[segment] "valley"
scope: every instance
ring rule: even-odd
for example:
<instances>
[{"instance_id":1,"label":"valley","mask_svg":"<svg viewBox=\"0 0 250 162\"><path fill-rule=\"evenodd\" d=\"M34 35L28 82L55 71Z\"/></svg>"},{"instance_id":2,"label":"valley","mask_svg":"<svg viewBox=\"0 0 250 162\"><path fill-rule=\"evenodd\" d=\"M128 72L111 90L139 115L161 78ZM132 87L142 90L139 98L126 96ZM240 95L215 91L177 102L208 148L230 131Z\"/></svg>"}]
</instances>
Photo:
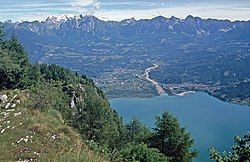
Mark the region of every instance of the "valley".
<instances>
[{"instance_id":1,"label":"valley","mask_svg":"<svg viewBox=\"0 0 250 162\"><path fill-rule=\"evenodd\" d=\"M212 95L225 101L246 104L250 104L250 77L250 70L245 70L250 68L250 57L249 53L250 49L250 21L235 21L208 19L202 19L198 17L189 16L184 19L180 19L175 17L167 18L160 16L150 19L135 20L131 19L120 21L103 21L93 16L85 15L87 16L69 17L58 20L49 18L41 22L36 21L32 22L15 22L7 21L2 23L8 35L15 34L20 38L27 50L30 58L33 63L38 63L57 64L70 69L80 74L84 74L91 77L97 85L101 87L109 98L132 97L153 97L158 95L159 91L155 89L155 85L146 79L142 79L138 77L144 74L146 69L154 63L160 66L150 72L150 79L158 83L164 90L167 94L174 94L186 91L204 91Z\"/></svg>"},{"instance_id":2,"label":"valley","mask_svg":"<svg viewBox=\"0 0 250 162\"><path fill-rule=\"evenodd\" d=\"M89 162L226 162L250 162L250 1L242 0L235 1L231 0L201 0L117 0L13 0L1 2L0 11L0 161L28 162L32 161Z\"/></svg>"}]
</instances>

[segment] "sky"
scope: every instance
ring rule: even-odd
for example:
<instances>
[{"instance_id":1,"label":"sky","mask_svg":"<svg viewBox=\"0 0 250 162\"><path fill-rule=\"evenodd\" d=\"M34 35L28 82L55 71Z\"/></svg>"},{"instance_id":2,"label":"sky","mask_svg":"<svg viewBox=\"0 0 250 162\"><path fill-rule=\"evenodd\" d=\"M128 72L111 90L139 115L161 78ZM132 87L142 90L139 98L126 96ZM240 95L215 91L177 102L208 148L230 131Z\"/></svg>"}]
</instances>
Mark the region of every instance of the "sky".
<instances>
[{"instance_id":1,"label":"sky","mask_svg":"<svg viewBox=\"0 0 250 162\"><path fill-rule=\"evenodd\" d=\"M198 16L202 18L228 19L232 21L239 20L250 20L250 0L0 0L0 21L12 20L13 21L31 21L36 20L43 21L49 16L58 16L63 14L78 15L82 14L83 15L93 15L103 20L114 20L118 21L134 17L136 19L146 19L155 17L160 15L166 17L174 16L180 18L184 18L189 15Z\"/></svg>"}]
</instances>

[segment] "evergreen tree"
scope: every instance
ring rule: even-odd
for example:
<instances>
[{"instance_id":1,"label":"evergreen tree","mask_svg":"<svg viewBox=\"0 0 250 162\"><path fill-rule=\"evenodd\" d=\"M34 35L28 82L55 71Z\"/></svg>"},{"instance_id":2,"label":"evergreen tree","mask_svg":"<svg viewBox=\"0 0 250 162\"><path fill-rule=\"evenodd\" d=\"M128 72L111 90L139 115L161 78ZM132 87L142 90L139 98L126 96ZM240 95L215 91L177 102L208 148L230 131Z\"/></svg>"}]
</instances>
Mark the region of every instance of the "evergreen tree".
<instances>
[{"instance_id":1,"label":"evergreen tree","mask_svg":"<svg viewBox=\"0 0 250 162\"><path fill-rule=\"evenodd\" d=\"M148 127L147 127L138 120L139 119L133 118L129 123L125 125L126 131L126 137L128 141L129 142L133 142L138 144L142 142L147 143L148 139L150 138L152 134L149 129Z\"/></svg>"},{"instance_id":2,"label":"evergreen tree","mask_svg":"<svg viewBox=\"0 0 250 162\"><path fill-rule=\"evenodd\" d=\"M17 59L14 61L18 61L21 66L27 66L28 64L28 58L23 46L19 40L18 39L16 35L13 35L8 41L8 43L6 45L7 49L11 51L15 54L15 57L13 58Z\"/></svg>"},{"instance_id":3,"label":"evergreen tree","mask_svg":"<svg viewBox=\"0 0 250 162\"><path fill-rule=\"evenodd\" d=\"M210 155L211 159L217 162L249 162L250 160L250 132L249 132L242 138L238 136L237 136L233 139L235 140L235 144L231 149L232 151L226 154L221 154L219 153L213 148L210 149Z\"/></svg>"},{"instance_id":4,"label":"evergreen tree","mask_svg":"<svg viewBox=\"0 0 250 162\"><path fill-rule=\"evenodd\" d=\"M92 140L103 146L107 146L111 151L116 148L118 148L120 144L119 145L122 129L122 124L121 120L117 114L109 107L109 103L104 99L100 96L98 94L96 89L95 88L94 90L92 86L85 86L83 95L85 96L84 101L79 102L78 101L76 106L77 112L73 118L74 127L76 127L86 140Z\"/></svg>"},{"instance_id":5,"label":"evergreen tree","mask_svg":"<svg viewBox=\"0 0 250 162\"><path fill-rule=\"evenodd\" d=\"M21 79L20 84L21 87L27 88L31 86L36 86L41 83L41 79L42 79L40 70L40 66L37 64L33 65L31 65L26 68L25 67L25 71Z\"/></svg>"},{"instance_id":6,"label":"evergreen tree","mask_svg":"<svg viewBox=\"0 0 250 162\"><path fill-rule=\"evenodd\" d=\"M0 45L4 40L4 32L3 27L4 26L0 25Z\"/></svg>"},{"instance_id":7,"label":"evergreen tree","mask_svg":"<svg viewBox=\"0 0 250 162\"><path fill-rule=\"evenodd\" d=\"M192 158L197 156L198 151L190 151L191 146L193 145L193 141L190 136L190 134L186 132L186 129L181 127L179 123L178 119L168 112L164 112L161 116L156 116L156 120L153 138L152 139L151 147L153 147L159 149L161 153L165 154L168 157L170 157L171 161L178 162L184 162L191 161Z\"/></svg>"}]
</instances>

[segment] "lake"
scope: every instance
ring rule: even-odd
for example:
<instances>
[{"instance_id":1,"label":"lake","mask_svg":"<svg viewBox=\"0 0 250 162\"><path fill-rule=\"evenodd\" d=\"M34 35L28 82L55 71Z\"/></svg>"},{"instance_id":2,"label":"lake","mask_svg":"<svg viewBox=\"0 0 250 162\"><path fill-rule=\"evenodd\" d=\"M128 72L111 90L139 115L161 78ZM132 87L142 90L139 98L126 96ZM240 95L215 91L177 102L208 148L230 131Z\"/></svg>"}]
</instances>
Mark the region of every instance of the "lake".
<instances>
[{"instance_id":1,"label":"lake","mask_svg":"<svg viewBox=\"0 0 250 162\"><path fill-rule=\"evenodd\" d=\"M198 161L200 162L209 161L209 154L208 147L213 146L220 151L229 150L233 143L233 137L237 135L243 135L250 131L250 106L240 105L224 102L205 93L201 92L197 92L195 93L190 93L184 96L173 96L163 95L152 98L127 98L111 99L110 101L111 105L123 118L127 123L131 118L135 117L139 119L150 127L154 127L154 117L161 114L165 110L169 111L176 116L177 116L183 126L185 126L192 136L195 141L194 147L200 151L199 156L192 161Z\"/></svg>"}]
</instances>

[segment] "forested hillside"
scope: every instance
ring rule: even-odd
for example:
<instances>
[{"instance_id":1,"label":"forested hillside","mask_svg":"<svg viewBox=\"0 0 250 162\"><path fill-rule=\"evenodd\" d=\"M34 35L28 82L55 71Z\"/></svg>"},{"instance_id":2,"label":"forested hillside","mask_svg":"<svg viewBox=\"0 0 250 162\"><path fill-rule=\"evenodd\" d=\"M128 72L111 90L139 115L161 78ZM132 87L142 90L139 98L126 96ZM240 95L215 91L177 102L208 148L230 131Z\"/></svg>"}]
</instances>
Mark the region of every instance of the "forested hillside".
<instances>
[{"instance_id":1,"label":"forested hillside","mask_svg":"<svg viewBox=\"0 0 250 162\"><path fill-rule=\"evenodd\" d=\"M22 45L14 35L9 39L5 39L1 29L0 44L0 111L1 109L0 122L1 160L7 161L28 160L42 160L77 161L89 161L88 159L95 161L146 161L150 162L159 161L188 161L197 155L197 151L192 151L191 147L193 143L190 134L186 132L186 129L181 127L177 118L166 112L156 118L155 128L152 130L145 126L135 119L128 124L124 124L120 116L111 107L104 94L101 89L96 86L93 81L85 76L77 74L56 65L34 64L29 63L26 53Z\"/></svg>"}]
</instances>

